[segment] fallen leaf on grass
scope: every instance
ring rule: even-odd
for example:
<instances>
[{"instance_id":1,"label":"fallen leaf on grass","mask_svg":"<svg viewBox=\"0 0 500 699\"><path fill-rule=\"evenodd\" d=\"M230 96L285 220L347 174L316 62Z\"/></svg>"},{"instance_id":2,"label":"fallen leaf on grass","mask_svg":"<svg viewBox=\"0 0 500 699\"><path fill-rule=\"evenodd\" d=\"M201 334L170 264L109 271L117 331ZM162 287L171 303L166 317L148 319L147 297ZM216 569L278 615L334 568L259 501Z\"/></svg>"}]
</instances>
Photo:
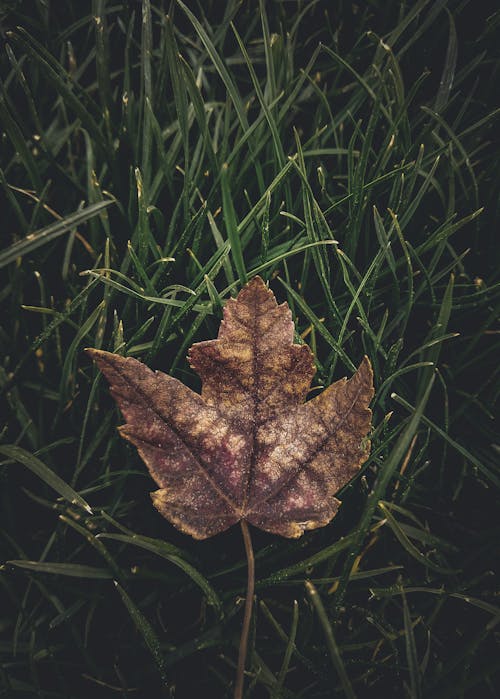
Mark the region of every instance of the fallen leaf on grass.
<instances>
[{"instance_id":1,"label":"fallen leaf on grass","mask_svg":"<svg viewBox=\"0 0 500 699\"><path fill-rule=\"evenodd\" d=\"M351 380L341 379L311 400L305 402L315 370L312 352L307 345L293 344L294 326L287 303L279 305L260 277L255 277L241 290L236 299L228 299L217 339L194 344L189 351L189 361L202 380L201 396L167 374L151 370L137 360L94 349L87 350L110 383L110 389L127 422L119 429L122 436L134 444L160 489L152 494L153 502L162 515L182 531L198 539L208 538L243 520L266 531L288 537L299 537L304 531L328 525L340 506L334 494L353 477L369 453L369 442L364 439L370 429L371 413L368 406L373 395L372 368L366 356Z\"/></svg>"}]
</instances>

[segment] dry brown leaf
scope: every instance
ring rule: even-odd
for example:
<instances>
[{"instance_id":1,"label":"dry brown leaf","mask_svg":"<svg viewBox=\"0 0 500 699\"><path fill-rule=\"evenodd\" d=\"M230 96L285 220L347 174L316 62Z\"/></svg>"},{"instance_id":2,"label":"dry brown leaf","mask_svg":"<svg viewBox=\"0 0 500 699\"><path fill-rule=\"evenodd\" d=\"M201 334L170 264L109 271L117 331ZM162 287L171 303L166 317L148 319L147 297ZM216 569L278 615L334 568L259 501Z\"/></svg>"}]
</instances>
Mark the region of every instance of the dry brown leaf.
<instances>
[{"instance_id":1,"label":"dry brown leaf","mask_svg":"<svg viewBox=\"0 0 500 699\"><path fill-rule=\"evenodd\" d=\"M322 527L331 521L340 505L334 494L353 477L369 453L369 441L365 439L370 428L371 412L368 406L373 395L372 368L366 356L351 380L341 379L311 400L305 402L315 370L312 352L307 345L293 344L294 327L287 303L279 305L260 277L255 277L226 306L217 339L192 345L189 355L190 363L202 379L202 394L197 394L173 377L150 369L137 360L94 349L87 350L110 383L111 391L127 422L119 428L122 436L134 444L160 489L152 494L153 502L162 515L182 531L198 539L208 538L243 520L269 532L288 537L298 537L306 530Z\"/></svg>"}]
</instances>

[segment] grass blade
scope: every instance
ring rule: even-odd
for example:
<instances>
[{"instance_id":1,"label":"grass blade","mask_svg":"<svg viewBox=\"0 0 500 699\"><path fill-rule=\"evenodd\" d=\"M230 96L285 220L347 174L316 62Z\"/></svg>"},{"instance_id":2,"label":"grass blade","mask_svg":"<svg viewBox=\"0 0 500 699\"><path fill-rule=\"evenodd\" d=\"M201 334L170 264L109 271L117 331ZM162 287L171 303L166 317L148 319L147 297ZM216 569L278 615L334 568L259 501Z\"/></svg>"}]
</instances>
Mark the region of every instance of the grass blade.
<instances>
[{"instance_id":1,"label":"grass blade","mask_svg":"<svg viewBox=\"0 0 500 699\"><path fill-rule=\"evenodd\" d=\"M219 616L223 616L222 606L221 601L208 581L200 574L198 570L184 559L180 550L163 541L147 537L136 535L129 536L124 534L103 534L99 534L99 539L106 538L134 545L152 552L177 566L186 573L202 591L206 597L208 603L215 608Z\"/></svg>"},{"instance_id":2,"label":"grass blade","mask_svg":"<svg viewBox=\"0 0 500 699\"><path fill-rule=\"evenodd\" d=\"M5 562L16 567L25 569L33 572L66 576L79 578L112 579L112 573L107 569L78 564L60 563L55 563L40 561L16 560L10 560Z\"/></svg>"},{"instance_id":3,"label":"grass blade","mask_svg":"<svg viewBox=\"0 0 500 699\"><path fill-rule=\"evenodd\" d=\"M412 622L404 590L401 591L403 602L403 611L405 634L405 639L406 653L410 678L411 695L412 699L422 699L422 688L421 677Z\"/></svg>"},{"instance_id":4,"label":"grass blade","mask_svg":"<svg viewBox=\"0 0 500 699\"><path fill-rule=\"evenodd\" d=\"M416 409L411 419L403 430L380 471L372 491L368 497L363 514L353 538L353 544L347 558L341 578L335 593L336 608L338 609L341 604L347 588L348 582L363 541L370 526L375 509L382 498L398 466L402 461L413 438L416 433L421 420L431 392L435 377L432 375Z\"/></svg>"},{"instance_id":5,"label":"grass blade","mask_svg":"<svg viewBox=\"0 0 500 699\"><path fill-rule=\"evenodd\" d=\"M322 601L315 587L310 581L306 581L305 584L307 594L314 607L317 614L325 636L326 642L332 662L340 679L344 694L349 699L357 699L347 674L345 668L339 649L334 636L332 627Z\"/></svg>"},{"instance_id":6,"label":"grass blade","mask_svg":"<svg viewBox=\"0 0 500 699\"><path fill-rule=\"evenodd\" d=\"M8 247L0 252L0 269L14 261L19 257L24 256L58 237L90 219L98 214L111 204L115 202L111 200L105 200L91 205L80 210L44 228L32 233Z\"/></svg>"},{"instance_id":7,"label":"grass blade","mask_svg":"<svg viewBox=\"0 0 500 699\"><path fill-rule=\"evenodd\" d=\"M89 514L93 514L91 509L87 502L62 479L41 461L37 457L16 445L0 445L0 454L6 457L10 460L17 461L25 466L69 502L82 508Z\"/></svg>"},{"instance_id":8,"label":"grass blade","mask_svg":"<svg viewBox=\"0 0 500 699\"><path fill-rule=\"evenodd\" d=\"M139 632L152 656L160 674L163 684L167 687L167 676L165 658L157 635L150 623L134 603L125 590L115 581L115 586L124 604L127 609L136 628Z\"/></svg>"}]
</instances>

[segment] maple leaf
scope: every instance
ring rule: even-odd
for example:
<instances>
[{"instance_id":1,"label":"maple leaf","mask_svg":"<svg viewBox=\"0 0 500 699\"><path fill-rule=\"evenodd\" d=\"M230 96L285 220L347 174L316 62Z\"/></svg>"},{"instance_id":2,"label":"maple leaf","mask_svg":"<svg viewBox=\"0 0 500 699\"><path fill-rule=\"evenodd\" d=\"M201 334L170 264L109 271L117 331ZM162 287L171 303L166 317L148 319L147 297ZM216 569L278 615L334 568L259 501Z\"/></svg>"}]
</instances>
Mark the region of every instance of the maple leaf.
<instances>
[{"instance_id":1,"label":"maple leaf","mask_svg":"<svg viewBox=\"0 0 500 699\"><path fill-rule=\"evenodd\" d=\"M255 277L241 290L236 299L228 299L217 339L194 344L189 351L189 361L202 380L201 396L171 376L150 369L137 360L94 349L87 350L110 383L110 390L127 422L119 428L121 435L135 445L160 489L151 496L161 514L182 531L198 539L210 537L241 521L286 537L299 537L304 531L329 524L340 506L334 494L353 477L369 453L369 441L365 439L370 428L371 412L368 406L373 394L372 368L366 356L351 380L341 379L314 398L305 402L315 370L313 354L307 345L293 344L294 326L287 303L279 305L260 277Z\"/></svg>"}]
</instances>

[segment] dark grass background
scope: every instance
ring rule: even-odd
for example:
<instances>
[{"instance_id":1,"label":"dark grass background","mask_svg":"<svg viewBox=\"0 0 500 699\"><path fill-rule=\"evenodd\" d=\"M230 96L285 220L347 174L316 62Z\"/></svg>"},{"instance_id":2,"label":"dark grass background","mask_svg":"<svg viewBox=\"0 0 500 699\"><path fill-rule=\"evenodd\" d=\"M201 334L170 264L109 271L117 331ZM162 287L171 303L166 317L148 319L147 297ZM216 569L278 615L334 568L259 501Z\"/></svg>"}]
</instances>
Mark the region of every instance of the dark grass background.
<instances>
[{"instance_id":1,"label":"dark grass background","mask_svg":"<svg viewBox=\"0 0 500 699\"><path fill-rule=\"evenodd\" d=\"M231 697L246 581L246 566L239 527L201 543L177 532L152 508L148 492L155 487L136 454L115 433L121 420L104 384L82 351L88 345L135 356L199 389L185 358L190 343L215 337L224 300L258 272L293 310L298 340L309 343L317 358L316 388L351 372L366 352L375 369L373 453L358 477L341 492L343 507L331 525L292 542L252 530L257 562L257 592L246 683L248 697L498 697L498 507L499 283L498 225L499 207L498 82L500 78L500 15L495 4L445 1L343 3L259 2L58 2L0 2L0 159L1 533L0 690L5 697Z\"/></svg>"}]
</instances>

